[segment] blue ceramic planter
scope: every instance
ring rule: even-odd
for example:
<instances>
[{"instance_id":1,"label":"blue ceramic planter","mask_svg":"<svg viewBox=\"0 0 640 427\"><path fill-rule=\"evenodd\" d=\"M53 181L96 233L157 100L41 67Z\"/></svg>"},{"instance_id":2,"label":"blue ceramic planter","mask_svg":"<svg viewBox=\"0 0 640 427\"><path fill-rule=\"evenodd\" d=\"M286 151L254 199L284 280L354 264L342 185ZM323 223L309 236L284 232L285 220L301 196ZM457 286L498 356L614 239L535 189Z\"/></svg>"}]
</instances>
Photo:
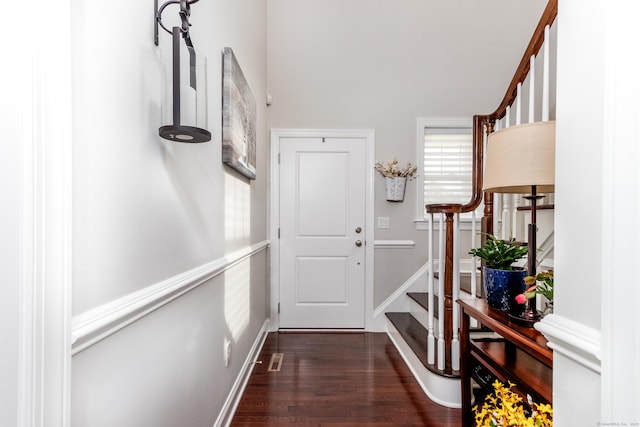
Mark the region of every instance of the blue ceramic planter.
<instances>
[{"instance_id":1,"label":"blue ceramic planter","mask_svg":"<svg viewBox=\"0 0 640 427\"><path fill-rule=\"evenodd\" d=\"M515 302L515 296L524 292L526 288L523 278L528 274L525 270L502 270L484 267L484 283L487 300L489 306L500 310L509 311L513 314L517 314L524 310L524 306Z\"/></svg>"}]
</instances>

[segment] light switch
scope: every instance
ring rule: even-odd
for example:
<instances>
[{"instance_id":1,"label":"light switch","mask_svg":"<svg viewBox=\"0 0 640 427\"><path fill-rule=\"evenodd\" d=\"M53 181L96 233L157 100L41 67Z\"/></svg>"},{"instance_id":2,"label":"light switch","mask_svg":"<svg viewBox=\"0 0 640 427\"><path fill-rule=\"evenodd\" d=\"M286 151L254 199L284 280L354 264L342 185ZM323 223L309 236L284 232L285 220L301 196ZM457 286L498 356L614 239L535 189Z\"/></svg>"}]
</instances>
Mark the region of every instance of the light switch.
<instances>
[{"instance_id":1,"label":"light switch","mask_svg":"<svg viewBox=\"0 0 640 427\"><path fill-rule=\"evenodd\" d=\"M381 229L389 229L390 227L390 221L389 217L378 217L378 228Z\"/></svg>"}]
</instances>

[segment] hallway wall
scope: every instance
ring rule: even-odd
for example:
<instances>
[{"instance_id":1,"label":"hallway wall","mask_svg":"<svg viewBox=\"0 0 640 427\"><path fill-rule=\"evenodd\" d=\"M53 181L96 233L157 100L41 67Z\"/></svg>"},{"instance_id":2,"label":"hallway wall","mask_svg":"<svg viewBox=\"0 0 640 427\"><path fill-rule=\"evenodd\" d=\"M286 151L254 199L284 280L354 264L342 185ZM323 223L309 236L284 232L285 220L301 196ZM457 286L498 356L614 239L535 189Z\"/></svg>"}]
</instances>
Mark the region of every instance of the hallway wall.
<instances>
[{"instance_id":1,"label":"hallway wall","mask_svg":"<svg viewBox=\"0 0 640 427\"><path fill-rule=\"evenodd\" d=\"M421 117L468 117L470 124L472 115L492 112L501 100L546 3L542 0L530 1L491 0L482 2L419 0L354 0L347 2L336 0L269 0L268 5L268 90L274 100L269 109L269 128L358 128L375 129L375 159L386 161L396 158L402 163L416 160L416 118ZM375 176L375 217L390 217L390 229L375 229L375 240L413 240L417 244L411 249L376 249L375 264L375 306L379 305L426 262L426 232L416 230L416 180L409 183L403 204L385 202L383 178Z\"/></svg>"},{"instance_id":2,"label":"hallway wall","mask_svg":"<svg viewBox=\"0 0 640 427\"><path fill-rule=\"evenodd\" d=\"M170 35L160 30L161 47L153 44L153 0L100 2L79 0L72 3L73 45L73 311L74 356L72 362L71 425L84 427L101 426L139 427L212 426L268 316L267 311L266 185L267 179L266 152L266 3L246 0L204 1L191 6L191 35L195 48L207 56L208 125L213 141L201 144L178 144L161 139L156 132L162 124L163 61L169 57ZM231 46L257 101L257 180L250 181L221 164L222 50ZM167 7L163 19L171 25L177 20L177 6ZM232 345L229 366L225 367L225 343Z\"/></svg>"}]
</instances>

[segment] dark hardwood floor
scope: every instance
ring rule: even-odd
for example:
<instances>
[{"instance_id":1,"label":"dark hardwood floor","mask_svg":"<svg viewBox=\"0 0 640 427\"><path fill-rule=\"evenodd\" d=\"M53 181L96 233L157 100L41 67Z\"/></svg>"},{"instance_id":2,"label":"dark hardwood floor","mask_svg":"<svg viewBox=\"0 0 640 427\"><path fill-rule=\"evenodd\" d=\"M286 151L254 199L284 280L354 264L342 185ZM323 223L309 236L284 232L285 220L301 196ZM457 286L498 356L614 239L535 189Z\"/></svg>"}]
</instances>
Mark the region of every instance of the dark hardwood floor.
<instances>
[{"instance_id":1,"label":"dark hardwood floor","mask_svg":"<svg viewBox=\"0 0 640 427\"><path fill-rule=\"evenodd\" d=\"M445 427L462 425L460 409L448 409L429 400L421 389L387 335L382 333L270 333L260 354L261 364L256 365L230 426L279 426L295 424L340 427L364 425L373 426L418 426ZM280 372L268 372L272 353L284 353Z\"/></svg>"}]
</instances>

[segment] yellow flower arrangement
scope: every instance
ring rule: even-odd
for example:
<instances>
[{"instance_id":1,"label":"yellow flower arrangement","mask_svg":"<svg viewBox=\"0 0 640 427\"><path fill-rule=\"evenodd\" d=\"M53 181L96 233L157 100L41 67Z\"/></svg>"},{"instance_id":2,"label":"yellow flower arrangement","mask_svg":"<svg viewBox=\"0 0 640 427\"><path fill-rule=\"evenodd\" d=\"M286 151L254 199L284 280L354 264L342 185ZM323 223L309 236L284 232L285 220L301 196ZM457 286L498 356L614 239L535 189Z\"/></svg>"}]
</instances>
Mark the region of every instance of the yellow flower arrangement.
<instances>
[{"instance_id":1,"label":"yellow flower arrangement","mask_svg":"<svg viewBox=\"0 0 640 427\"><path fill-rule=\"evenodd\" d=\"M522 427L552 427L553 408L547 404L537 404L529 401L531 408L531 415L526 415L524 407L521 397L510 389L516 384L509 382L506 386L497 379L493 384L495 392L486 398L481 409L476 406L474 406L476 427L483 427L513 426Z\"/></svg>"}]
</instances>

